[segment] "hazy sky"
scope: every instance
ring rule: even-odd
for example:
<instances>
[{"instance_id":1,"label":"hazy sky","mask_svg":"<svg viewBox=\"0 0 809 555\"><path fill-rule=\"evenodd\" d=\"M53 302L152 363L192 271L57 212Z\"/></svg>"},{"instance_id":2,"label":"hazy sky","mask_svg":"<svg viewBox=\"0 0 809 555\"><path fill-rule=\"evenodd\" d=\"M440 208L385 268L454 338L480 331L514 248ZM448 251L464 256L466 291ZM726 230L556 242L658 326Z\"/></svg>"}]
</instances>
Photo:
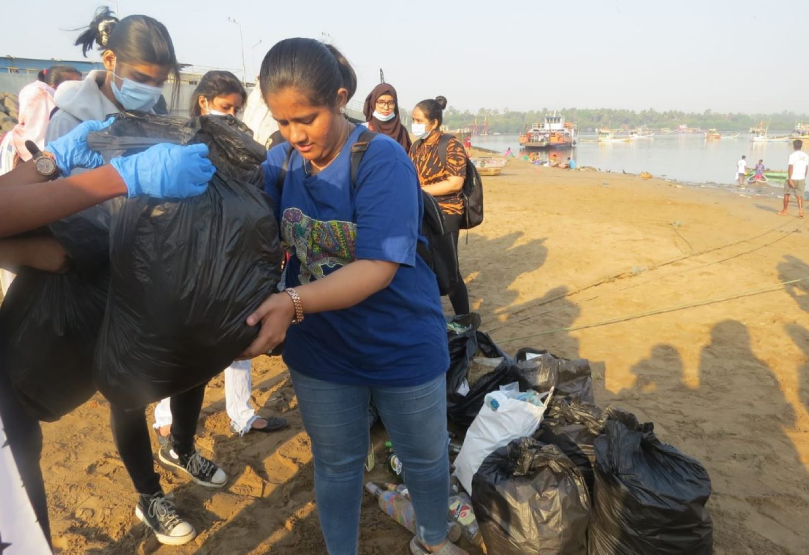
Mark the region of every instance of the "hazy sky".
<instances>
[{"instance_id":1,"label":"hazy sky","mask_svg":"<svg viewBox=\"0 0 809 555\"><path fill-rule=\"evenodd\" d=\"M451 106L476 112L480 107L517 110L564 107L703 110L752 112L809 111L809 0L677 0L479 1L376 1L338 2L322 0L205 2L185 0L118 0L120 15L143 13L161 20L171 33L180 61L200 66L230 69L241 75L242 61L239 28L227 20L230 16L242 24L247 74L255 74L265 53L279 39L296 36L324 38L335 44L353 63L361 81L356 98L362 100L378 80L380 66L384 68L386 79L398 89L402 106L410 107L423 98L445 95ZM3 9L0 55L80 60L80 50L72 44L79 32L67 30L87 25L98 5L117 3L92 0L45 0L14 4L14 16L34 26L29 28L9 22L9 10Z\"/></svg>"}]
</instances>

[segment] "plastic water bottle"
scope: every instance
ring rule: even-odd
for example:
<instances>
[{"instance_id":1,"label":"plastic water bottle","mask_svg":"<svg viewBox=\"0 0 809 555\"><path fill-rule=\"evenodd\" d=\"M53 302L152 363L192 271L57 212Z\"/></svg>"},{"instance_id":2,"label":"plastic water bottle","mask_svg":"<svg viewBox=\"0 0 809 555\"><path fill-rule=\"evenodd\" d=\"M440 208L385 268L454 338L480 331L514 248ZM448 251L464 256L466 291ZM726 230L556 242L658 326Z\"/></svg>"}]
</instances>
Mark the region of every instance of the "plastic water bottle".
<instances>
[{"instance_id":1,"label":"plastic water bottle","mask_svg":"<svg viewBox=\"0 0 809 555\"><path fill-rule=\"evenodd\" d=\"M368 482L365 486L366 490L377 498L378 504L381 510L405 528L415 535L417 530L415 513L411 502L395 491L387 491L382 489L372 482Z\"/></svg>"},{"instance_id":2,"label":"plastic water bottle","mask_svg":"<svg viewBox=\"0 0 809 555\"><path fill-rule=\"evenodd\" d=\"M417 534L417 529L415 512L411 502L408 497L406 486L397 486L393 484L387 484L386 488L394 487L393 491L383 489L369 481L365 486L366 490L377 498L380 509L397 522L415 535ZM463 532L462 528L457 522L447 522L447 537L453 543L459 540Z\"/></svg>"},{"instance_id":3,"label":"plastic water bottle","mask_svg":"<svg viewBox=\"0 0 809 555\"><path fill-rule=\"evenodd\" d=\"M460 493L449 498L449 517L461 527L463 537L472 545L479 546L482 542L482 538L476 518L472 506L471 500L466 493Z\"/></svg>"}]
</instances>

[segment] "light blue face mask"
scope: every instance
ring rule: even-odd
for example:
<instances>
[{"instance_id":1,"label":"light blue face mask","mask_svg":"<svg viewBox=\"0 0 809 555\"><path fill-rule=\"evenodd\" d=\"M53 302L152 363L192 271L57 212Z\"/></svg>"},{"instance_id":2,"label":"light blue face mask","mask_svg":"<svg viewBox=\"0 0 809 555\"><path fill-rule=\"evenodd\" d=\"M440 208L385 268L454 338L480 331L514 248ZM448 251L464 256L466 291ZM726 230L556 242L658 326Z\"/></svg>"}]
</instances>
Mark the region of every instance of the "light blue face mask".
<instances>
[{"instance_id":1,"label":"light blue face mask","mask_svg":"<svg viewBox=\"0 0 809 555\"><path fill-rule=\"evenodd\" d=\"M117 101L127 110L136 110L149 111L156 105L162 93L162 87L156 87L136 82L128 78L122 78L123 83L120 89L113 79L112 90ZM115 73L115 68L111 75L120 79Z\"/></svg>"}]
</instances>

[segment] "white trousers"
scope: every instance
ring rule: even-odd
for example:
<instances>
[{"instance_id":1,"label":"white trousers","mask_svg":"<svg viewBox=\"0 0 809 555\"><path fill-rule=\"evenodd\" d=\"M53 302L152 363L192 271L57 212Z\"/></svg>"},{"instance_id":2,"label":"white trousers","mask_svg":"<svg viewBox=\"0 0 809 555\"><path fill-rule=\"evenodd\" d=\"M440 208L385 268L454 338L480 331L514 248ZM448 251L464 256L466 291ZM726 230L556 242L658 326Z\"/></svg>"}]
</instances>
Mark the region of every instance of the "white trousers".
<instances>
[{"instance_id":1,"label":"white trousers","mask_svg":"<svg viewBox=\"0 0 809 555\"><path fill-rule=\"evenodd\" d=\"M250 430L253 423L258 417L251 403L252 382L251 361L235 361L224 371L225 379L226 411L231 420L232 427L239 430L241 436ZM172 417L169 398L165 398L155 407L155 422L154 427L158 428L171 425Z\"/></svg>"}]
</instances>

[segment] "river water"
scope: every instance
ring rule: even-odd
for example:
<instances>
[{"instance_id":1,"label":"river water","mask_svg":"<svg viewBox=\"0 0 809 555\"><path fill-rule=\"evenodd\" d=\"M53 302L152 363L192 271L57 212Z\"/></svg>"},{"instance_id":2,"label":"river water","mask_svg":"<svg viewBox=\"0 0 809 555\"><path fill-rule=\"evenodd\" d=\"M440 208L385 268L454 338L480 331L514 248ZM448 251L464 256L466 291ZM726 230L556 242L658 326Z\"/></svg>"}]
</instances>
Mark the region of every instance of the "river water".
<instances>
[{"instance_id":1,"label":"river water","mask_svg":"<svg viewBox=\"0 0 809 555\"><path fill-rule=\"evenodd\" d=\"M788 157L793 150L791 142L775 143L752 143L743 132L738 139L726 139L706 141L702 134L686 134L656 135L650 139L639 139L629 143L591 143L586 141L595 140L595 136L580 135L578 146L571 151L557 151L564 162L571 155L580 166L592 166L604 171L633 173L648 172L655 177L661 177L687 183L702 184L733 185L735 181L737 162L743 154L747 156L748 168L752 169L759 159L763 159L766 168L776 170L786 170ZM514 154L520 153L518 135L474 136L471 145L502 152L511 147ZM549 156L548 151L540 151L540 157L546 160ZM780 182L778 188L784 187Z\"/></svg>"}]
</instances>

